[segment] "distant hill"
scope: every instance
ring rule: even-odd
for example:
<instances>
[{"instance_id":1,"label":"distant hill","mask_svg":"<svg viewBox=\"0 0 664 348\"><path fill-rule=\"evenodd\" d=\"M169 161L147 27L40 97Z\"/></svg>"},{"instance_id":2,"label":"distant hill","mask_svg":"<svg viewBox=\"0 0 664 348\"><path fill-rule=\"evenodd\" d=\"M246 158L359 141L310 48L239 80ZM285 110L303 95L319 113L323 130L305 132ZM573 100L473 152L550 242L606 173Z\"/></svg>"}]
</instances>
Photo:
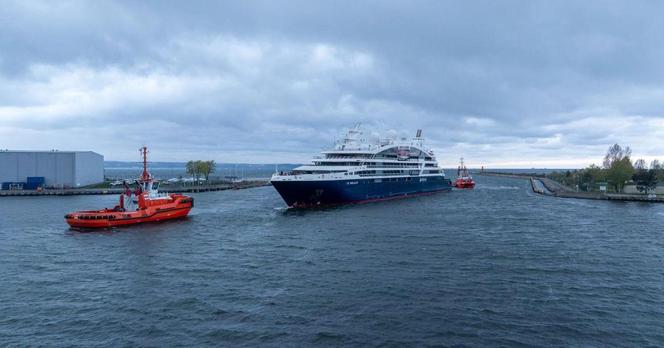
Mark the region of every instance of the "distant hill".
<instances>
[{"instance_id":1,"label":"distant hill","mask_svg":"<svg viewBox=\"0 0 664 348\"><path fill-rule=\"evenodd\" d=\"M299 164L258 164L236 163L216 163L216 172L211 176L215 178L229 177L252 178L269 178L275 171L275 169L287 171L299 166ZM140 173L142 169L142 162L109 161L105 161L104 165L105 169L105 176L112 179L137 177ZM162 179L166 179L174 177L186 177L186 162L149 162L149 171L156 177Z\"/></svg>"},{"instance_id":2,"label":"distant hill","mask_svg":"<svg viewBox=\"0 0 664 348\"><path fill-rule=\"evenodd\" d=\"M241 168L264 169L270 169L274 170L275 164L260 164L238 163L216 163L217 168ZM116 168L142 168L142 162L109 161L104 161L104 167L109 169ZM186 162L149 162L149 167L157 169L177 169L186 167ZM280 168L293 168L301 164L290 164L287 163L283 164L276 164Z\"/></svg>"},{"instance_id":3,"label":"distant hill","mask_svg":"<svg viewBox=\"0 0 664 348\"><path fill-rule=\"evenodd\" d=\"M114 161L104 161L104 168L142 168L142 162L136 162ZM174 168L172 169L179 168L185 168L185 162L149 162L149 167L152 168L169 168L167 169Z\"/></svg>"}]
</instances>

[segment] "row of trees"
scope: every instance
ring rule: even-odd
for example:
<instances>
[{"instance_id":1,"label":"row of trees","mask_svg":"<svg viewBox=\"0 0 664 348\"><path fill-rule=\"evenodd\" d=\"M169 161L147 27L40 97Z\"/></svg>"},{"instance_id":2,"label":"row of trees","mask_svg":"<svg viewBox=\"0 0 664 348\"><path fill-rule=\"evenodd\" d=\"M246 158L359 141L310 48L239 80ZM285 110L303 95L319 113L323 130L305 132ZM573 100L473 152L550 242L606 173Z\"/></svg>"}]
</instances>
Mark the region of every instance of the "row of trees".
<instances>
[{"instance_id":1,"label":"row of trees","mask_svg":"<svg viewBox=\"0 0 664 348\"><path fill-rule=\"evenodd\" d=\"M612 190L619 193L623 190L625 183L631 180L635 183L639 191L647 193L654 190L658 182L664 182L664 165L656 159L648 166L644 159L640 159L633 163L631 160L632 150L628 147L623 147L616 144L608 148L601 167L595 165L579 170L560 172L553 172L548 175L551 179L558 181L568 186L577 188L584 191L591 191L596 190L599 183L607 183Z\"/></svg>"},{"instance_id":2,"label":"row of trees","mask_svg":"<svg viewBox=\"0 0 664 348\"><path fill-rule=\"evenodd\" d=\"M199 160L193 161L187 161L186 168L186 173L194 177L197 183L203 176L207 182L210 175L216 171L216 164L214 160L206 161Z\"/></svg>"},{"instance_id":3,"label":"row of trees","mask_svg":"<svg viewBox=\"0 0 664 348\"><path fill-rule=\"evenodd\" d=\"M647 194L655 190L658 182L664 182L664 165L657 160L653 160L649 168L643 159L640 159L635 162L635 172L632 177L632 179L635 183L638 190Z\"/></svg>"}]
</instances>

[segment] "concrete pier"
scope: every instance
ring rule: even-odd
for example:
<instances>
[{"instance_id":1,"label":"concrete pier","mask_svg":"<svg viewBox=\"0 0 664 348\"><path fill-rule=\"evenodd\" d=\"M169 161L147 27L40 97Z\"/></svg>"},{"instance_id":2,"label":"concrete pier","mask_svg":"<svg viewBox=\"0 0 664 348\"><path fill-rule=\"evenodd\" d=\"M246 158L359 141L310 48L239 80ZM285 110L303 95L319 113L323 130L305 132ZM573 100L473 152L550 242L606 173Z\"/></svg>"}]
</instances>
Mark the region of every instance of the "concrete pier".
<instances>
[{"instance_id":1,"label":"concrete pier","mask_svg":"<svg viewBox=\"0 0 664 348\"><path fill-rule=\"evenodd\" d=\"M552 195L552 192L549 190L547 188L543 183L543 182L538 179L532 178L531 176L530 181L533 192L543 195Z\"/></svg>"}]
</instances>

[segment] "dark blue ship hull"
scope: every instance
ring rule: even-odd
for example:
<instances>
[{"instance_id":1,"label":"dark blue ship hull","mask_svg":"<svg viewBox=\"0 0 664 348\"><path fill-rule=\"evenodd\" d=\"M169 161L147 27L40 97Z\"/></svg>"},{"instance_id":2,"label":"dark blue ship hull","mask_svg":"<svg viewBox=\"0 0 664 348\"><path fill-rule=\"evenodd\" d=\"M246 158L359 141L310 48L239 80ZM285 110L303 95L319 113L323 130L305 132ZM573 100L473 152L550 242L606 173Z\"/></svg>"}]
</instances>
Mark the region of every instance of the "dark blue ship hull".
<instances>
[{"instance_id":1,"label":"dark blue ship hull","mask_svg":"<svg viewBox=\"0 0 664 348\"><path fill-rule=\"evenodd\" d=\"M451 190L451 181L441 176L421 178L417 177L405 177L382 179L333 180L327 181L271 181L272 184L287 204L292 207L300 207L354 203L378 200L443 191Z\"/></svg>"}]
</instances>

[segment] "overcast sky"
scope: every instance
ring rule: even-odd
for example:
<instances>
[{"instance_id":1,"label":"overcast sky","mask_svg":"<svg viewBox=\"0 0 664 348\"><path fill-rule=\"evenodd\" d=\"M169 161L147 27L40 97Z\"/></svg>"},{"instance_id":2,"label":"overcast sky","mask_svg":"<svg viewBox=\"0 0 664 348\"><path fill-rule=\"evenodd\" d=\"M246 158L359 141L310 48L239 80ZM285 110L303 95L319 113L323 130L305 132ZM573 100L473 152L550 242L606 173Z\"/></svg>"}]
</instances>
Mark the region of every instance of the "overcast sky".
<instances>
[{"instance_id":1,"label":"overcast sky","mask_svg":"<svg viewBox=\"0 0 664 348\"><path fill-rule=\"evenodd\" d=\"M0 148L30 149L93 150L103 154L107 160L138 160L138 146L149 145L154 161L181 161L199 159L246 163L305 162L358 121L364 125L365 132L410 136L420 127L443 165L454 165L462 155L472 166L503 167L583 167L600 159L613 142L631 146L635 157L664 159L664 4L660 1L248 1L225 2L215 1L126 1L0 1Z\"/></svg>"}]
</instances>

